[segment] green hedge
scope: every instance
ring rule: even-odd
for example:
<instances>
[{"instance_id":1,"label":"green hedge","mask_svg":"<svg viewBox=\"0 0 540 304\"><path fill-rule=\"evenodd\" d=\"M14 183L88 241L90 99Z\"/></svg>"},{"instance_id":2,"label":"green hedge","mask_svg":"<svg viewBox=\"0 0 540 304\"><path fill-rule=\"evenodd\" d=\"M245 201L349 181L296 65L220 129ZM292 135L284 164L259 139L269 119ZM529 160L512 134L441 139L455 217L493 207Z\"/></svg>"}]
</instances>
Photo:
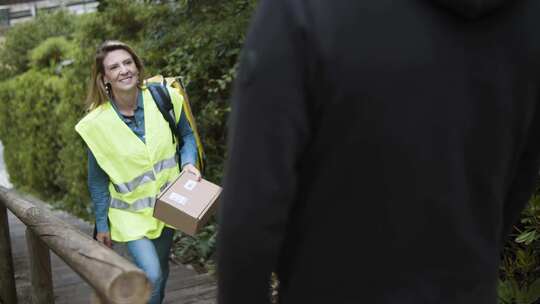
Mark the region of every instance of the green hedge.
<instances>
[{"instance_id":1,"label":"green hedge","mask_svg":"<svg viewBox=\"0 0 540 304\"><path fill-rule=\"evenodd\" d=\"M29 69L30 58L29 53L46 39L50 37L70 37L75 29L72 15L64 12L60 12L55 14L50 14L40 15L36 22L30 22L20 23L8 30L5 36L5 41L0 50L0 81L25 72Z\"/></svg>"},{"instance_id":2,"label":"green hedge","mask_svg":"<svg viewBox=\"0 0 540 304\"><path fill-rule=\"evenodd\" d=\"M60 164L57 155L59 149L57 128L58 120L55 110L60 101L60 90L64 83L63 79L45 74L32 70L1 84L0 89L0 99L3 103L0 111L1 131L0 135L5 146L5 158L12 183L24 189L39 193L46 197L53 198L59 198L60 191L55 182L58 168Z\"/></svg>"}]
</instances>

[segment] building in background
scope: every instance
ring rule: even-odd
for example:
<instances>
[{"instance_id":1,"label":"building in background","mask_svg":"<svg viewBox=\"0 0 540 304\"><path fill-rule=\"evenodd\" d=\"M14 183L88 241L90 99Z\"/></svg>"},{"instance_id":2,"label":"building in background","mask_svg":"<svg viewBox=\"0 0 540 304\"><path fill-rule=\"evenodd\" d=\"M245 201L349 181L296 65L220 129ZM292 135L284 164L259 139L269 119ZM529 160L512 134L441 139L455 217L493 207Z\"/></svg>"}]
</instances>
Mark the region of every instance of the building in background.
<instances>
[{"instance_id":1,"label":"building in background","mask_svg":"<svg viewBox=\"0 0 540 304\"><path fill-rule=\"evenodd\" d=\"M0 27L5 29L10 26L19 22L23 22L34 18L40 14L50 12L57 10L63 9L76 14L81 14L96 11L99 3L94 0L43 0L39 1L17 0L0 0Z\"/></svg>"}]
</instances>

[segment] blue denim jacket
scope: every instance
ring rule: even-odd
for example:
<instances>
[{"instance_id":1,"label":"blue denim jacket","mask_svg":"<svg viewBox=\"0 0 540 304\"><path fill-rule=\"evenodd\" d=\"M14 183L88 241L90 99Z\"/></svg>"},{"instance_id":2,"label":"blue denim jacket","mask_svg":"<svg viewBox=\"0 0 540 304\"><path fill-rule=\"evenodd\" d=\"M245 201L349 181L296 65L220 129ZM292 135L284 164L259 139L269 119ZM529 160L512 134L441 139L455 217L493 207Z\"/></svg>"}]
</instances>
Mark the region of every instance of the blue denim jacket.
<instances>
[{"instance_id":1,"label":"blue denim jacket","mask_svg":"<svg viewBox=\"0 0 540 304\"><path fill-rule=\"evenodd\" d=\"M93 203L96 220L96 227L98 232L105 232L109 231L108 223L107 219L110 200L110 193L108 188L109 184L109 178L98 164L92 152L88 148L88 186L91 198ZM177 127L183 139L184 143L179 152L179 156L182 167L188 163L195 165L197 160L197 151L195 139L193 132L183 111ZM145 142L144 113L142 94L143 93L139 92L137 102L137 106L132 117L124 117L118 110L114 102L111 103L119 116L138 137L141 141Z\"/></svg>"}]
</instances>

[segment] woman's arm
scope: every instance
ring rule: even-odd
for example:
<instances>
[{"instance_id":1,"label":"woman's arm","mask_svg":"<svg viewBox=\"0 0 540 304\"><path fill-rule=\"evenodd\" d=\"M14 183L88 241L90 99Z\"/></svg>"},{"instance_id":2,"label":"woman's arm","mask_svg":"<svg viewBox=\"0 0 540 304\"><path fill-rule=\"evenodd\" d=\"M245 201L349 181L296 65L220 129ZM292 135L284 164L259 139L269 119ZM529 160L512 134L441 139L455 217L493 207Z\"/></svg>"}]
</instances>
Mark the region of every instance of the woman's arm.
<instances>
[{"instance_id":1,"label":"woman's arm","mask_svg":"<svg viewBox=\"0 0 540 304\"><path fill-rule=\"evenodd\" d=\"M107 175L98 164L92 152L88 148L88 186L91 198L93 203L96 220L97 233L109 231L108 219L108 210L110 202L110 193L108 187L109 183L109 179Z\"/></svg>"},{"instance_id":2,"label":"woman's arm","mask_svg":"<svg viewBox=\"0 0 540 304\"><path fill-rule=\"evenodd\" d=\"M181 167L185 170L194 174L199 178L201 177L199 170L197 170L195 166L197 162L198 153L194 134L190 126L186 116L184 112L182 112L177 127L179 133L182 137L183 141L183 145L180 150Z\"/></svg>"}]
</instances>

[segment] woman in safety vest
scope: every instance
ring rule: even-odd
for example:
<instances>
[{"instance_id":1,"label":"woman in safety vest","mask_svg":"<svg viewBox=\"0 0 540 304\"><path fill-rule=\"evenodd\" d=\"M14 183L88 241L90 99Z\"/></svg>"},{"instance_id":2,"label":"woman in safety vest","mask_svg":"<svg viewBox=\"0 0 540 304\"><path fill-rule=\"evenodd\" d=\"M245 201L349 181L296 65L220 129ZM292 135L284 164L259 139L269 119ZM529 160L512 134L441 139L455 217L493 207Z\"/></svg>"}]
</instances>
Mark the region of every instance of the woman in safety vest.
<instances>
[{"instance_id":1,"label":"woman in safety vest","mask_svg":"<svg viewBox=\"0 0 540 304\"><path fill-rule=\"evenodd\" d=\"M88 91L87 104L90 112L74 127L88 146L88 184L96 216L96 239L107 246L112 247L112 241L125 243L136 264L146 273L153 287L150 300L152 304L162 302L169 271L168 259L174 233L173 229L152 216L155 199L158 193L179 175L178 159L180 159L182 170L195 175L200 179L201 175L195 165L197 161L197 150L194 135L182 109L183 99L175 90L167 87L174 109L177 127L183 139L183 144L178 153L170 127L157 107L149 91L143 83L143 65L141 60L129 46L119 41L105 41L97 50L92 71L92 80Z\"/></svg>"}]
</instances>

